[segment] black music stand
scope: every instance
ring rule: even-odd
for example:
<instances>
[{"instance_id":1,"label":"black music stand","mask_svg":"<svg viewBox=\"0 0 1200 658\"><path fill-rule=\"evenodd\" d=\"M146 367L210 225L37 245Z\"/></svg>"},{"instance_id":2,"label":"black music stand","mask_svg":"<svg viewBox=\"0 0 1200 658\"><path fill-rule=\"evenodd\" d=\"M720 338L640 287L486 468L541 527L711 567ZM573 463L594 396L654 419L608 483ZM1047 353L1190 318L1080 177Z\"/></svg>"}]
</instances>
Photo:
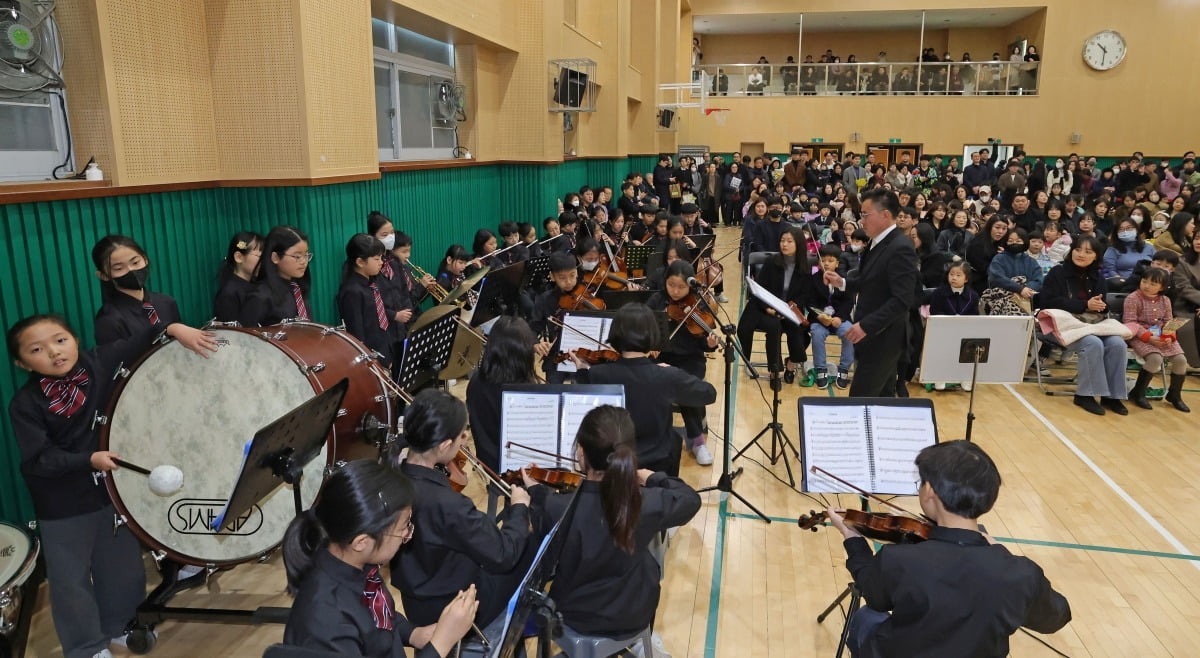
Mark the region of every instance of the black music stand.
<instances>
[{"instance_id":1,"label":"black music stand","mask_svg":"<svg viewBox=\"0 0 1200 658\"><path fill-rule=\"evenodd\" d=\"M602 287L599 293L599 297L604 301L608 310L614 311L623 306L634 303L639 303L646 304L649 300L658 291L648 290L615 290Z\"/></svg>"},{"instance_id":2,"label":"black music stand","mask_svg":"<svg viewBox=\"0 0 1200 658\"><path fill-rule=\"evenodd\" d=\"M524 262L524 269L519 287L522 289L529 288L536 292L545 289L549 281L550 268L549 265L549 255L544 255L531 258Z\"/></svg>"},{"instance_id":3,"label":"black music stand","mask_svg":"<svg viewBox=\"0 0 1200 658\"><path fill-rule=\"evenodd\" d=\"M658 248L653 245L630 245L625 248L625 258L627 271L631 271L635 269L643 269L647 275L649 274L648 261L651 261L650 257Z\"/></svg>"},{"instance_id":4,"label":"black music stand","mask_svg":"<svg viewBox=\"0 0 1200 658\"><path fill-rule=\"evenodd\" d=\"M712 253L715 243L716 235L709 233L705 233L685 236L695 244L695 247L691 249L691 257L694 259L700 255L707 252L710 257L714 257Z\"/></svg>"},{"instance_id":5,"label":"black music stand","mask_svg":"<svg viewBox=\"0 0 1200 658\"><path fill-rule=\"evenodd\" d=\"M471 326L476 327L487 323L502 315L518 313L518 299L526 267L525 262L521 261L492 271L481 283L474 312L470 321Z\"/></svg>"},{"instance_id":6,"label":"black music stand","mask_svg":"<svg viewBox=\"0 0 1200 658\"><path fill-rule=\"evenodd\" d=\"M331 431L350 382L344 377L336 384L256 432L248 447L238 479L235 483L228 503L212 526L214 530L224 526L226 519L237 519L250 512L255 505L284 482L292 484L297 515L303 512L301 481L304 467L319 454ZM165 604L179 590L178 565L171 561L164 561L163 581L139 606L127 638L129 648L137 654L147 653L155 644L154 625L167 620L234 623L287 623L290 608L262 606L254 610L209 608L170 607Z\"/></svg>"},{"instance_id":7,"label":"black music stand","mask_svg":"<svg viewBox=\"0 0 1200 658\"><path fill-rule=\"evenodd\" d=\"M521 644L527 620L532 616L536 618L539 628L538 651L540 658L549 658L553 653L552 642L562 634L562 619L546 590L546 586L556 571L568 531L572 523L579 498L577 489L559 521L543 540L542 544L525 577L508 604L500 642L492 642L492 651L488 654L489 658L512 658Z\"/></svg>"},{"instance_id":8,"label":"black music stand","mask_svg":"<svg viewBox=\"0 0 1200 658\"><path fill-rule=\"evenodd\" d=\"M449 363L454 340L459 326L457 320L460 310L457 306L438 306L421 315L420 321L404 340L396 378L397 386L406 391L413 392L435 380L439 372Z\"/></svg>"}]
</instances>

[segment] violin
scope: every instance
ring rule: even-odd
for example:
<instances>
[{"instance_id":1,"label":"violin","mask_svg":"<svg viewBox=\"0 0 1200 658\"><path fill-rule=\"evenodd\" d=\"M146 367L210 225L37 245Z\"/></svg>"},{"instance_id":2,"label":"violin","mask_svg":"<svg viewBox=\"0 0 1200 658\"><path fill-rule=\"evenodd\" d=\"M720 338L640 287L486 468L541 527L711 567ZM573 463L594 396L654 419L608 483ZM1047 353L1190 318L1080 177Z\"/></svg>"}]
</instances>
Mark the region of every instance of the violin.
<instances>
[{"instance_id":1,"label":"violin","mask_svg":"<svg viewBox=\"0 0 1200 658\"><path fill-rule=\"evenodd\" d=\"M673 300L668 303L666 310L669 318L677 324L683 324L691 335L703 338L713 333L716 320L713 314L706 310L706 306L701 304L699 298L695 292L689 292L689 294L679 300Z\"/></svg>"},{"instance_id":2,"label":"violin","mask_svg":"<svg viewBox=\"0 0 1200 658\"><path fill-rule=\"evenodd\" d=\"M584 480L583 475L571 470L560 468L546 468L534 466L528 466L523 471L532 479L555 490L560 493L570 492L578 488ZM513 485L524 486L524 481L522 477L522 471L518 469L505 472L501 476L502 481Z\"/></svg>"},{"instance_id":3,"label":"violin","mask_svg":"<svg viewBox=\"0 0 1200 658\"><path fill-rule=\"evenodd\" d=\"M611 263L606 255L602 255L600 261L597 265L596 269L589 274L588 281L589 288L595 286L598 292L600 287L606 287L615 290L619 290L632 289L633 287L629 280L619 275L613 273Z\"/></svg>"},{"instance_id":4,"label":"violin","mask_svg":"<svg viewBox=\"0 0 1200 658\"><path fill-rule=\"evenodd\" d=\"M572 352L582 360L593 365L598 363L615 361L620 358L620 354L614 350L605 349L593 350L585 348L578 348L569 352L564 352L558 355L554 359L554 363L561 363L569 359Z\"/></svg>"},{"instance_id":5,"label":"violin","mask_svg":"<svg viewBox=\"0 0 1200 658\"><path fill-rule=\"evenodd\" d=\"M571 311L582 308L590 310L606 310L606 305L604 302L589 291L587 285L581 283L576 285L573 290L560 296L559 303L559 309Z\"/></svg>"},{"instance_id":6,"label":"violin","mask_svg":"<svg viewBox=\"0 0 1200 658\"><path fill-rule=\"evenodd\" d=\"M842 514L845 524L866 537L877 541L893 543L917 543L928 539L935 524L929 520L886 513L872 513L847 508ZM827 512L810 511L810 513L799 517L797 521L799 528L817 532L817 525L828 518Z\"/></svg>"},{"instance_id":7,"label":"violin","mask_svg":"<svg viewBox=\"0 0 1200 658\"><path fill-rule=\"evenodd\" d=\"M453 460L445 465L439 467L438 470L442 471L448 478L452 489L460 494L465 489L468 483L468 477L465 469L468 463L468 457L460 450Z\"/></svg>"}]
</instances>

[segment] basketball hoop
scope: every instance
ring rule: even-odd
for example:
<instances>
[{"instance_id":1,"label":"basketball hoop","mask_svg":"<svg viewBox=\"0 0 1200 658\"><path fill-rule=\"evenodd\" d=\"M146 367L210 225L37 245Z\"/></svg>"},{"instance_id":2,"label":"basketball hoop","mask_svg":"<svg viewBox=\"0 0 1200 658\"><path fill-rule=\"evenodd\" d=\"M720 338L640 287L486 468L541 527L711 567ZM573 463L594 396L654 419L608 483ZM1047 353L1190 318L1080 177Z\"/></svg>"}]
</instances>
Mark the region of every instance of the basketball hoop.
<instances>
[{"instance_id":1,"label":"basketball hoop","mask_svg":"<svg viewBox=\"0 0 1200 658\"><path fill-rule=\"evenodd\" d=\"M703 113L707 116L712 116L718 126L722 126L726 125L729 109L727 108L706 108Z\"/></svg>"}]
</instances>

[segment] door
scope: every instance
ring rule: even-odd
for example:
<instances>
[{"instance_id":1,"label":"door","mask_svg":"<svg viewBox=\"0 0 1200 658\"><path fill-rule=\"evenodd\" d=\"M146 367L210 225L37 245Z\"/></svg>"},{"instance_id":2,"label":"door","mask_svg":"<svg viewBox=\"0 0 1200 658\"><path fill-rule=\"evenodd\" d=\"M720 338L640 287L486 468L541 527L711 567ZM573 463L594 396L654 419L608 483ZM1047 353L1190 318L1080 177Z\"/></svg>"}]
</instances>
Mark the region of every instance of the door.
<instances>
[{"instance_id":1,"label":"door","mask_svg":"<svg viewBox=\"0 0 1200 658\"><path fill-rule=\"evenodd\" d=\"M765 145L761 142L741 142L739 150L743 156L749 156L753 160L754 158L763 156L765 152Z\"/></svg>"},{"instance_id":2,"label":"door","mask_svg":"<svg viewBox=\"0 0 1200 658\"><path fill-rule=\"evenodd\" d=\"M891 162L891 150L885 147L871 147L868 152L874 155L876 163L882 165L886 168Z\"/></svg>"}]
</instances>

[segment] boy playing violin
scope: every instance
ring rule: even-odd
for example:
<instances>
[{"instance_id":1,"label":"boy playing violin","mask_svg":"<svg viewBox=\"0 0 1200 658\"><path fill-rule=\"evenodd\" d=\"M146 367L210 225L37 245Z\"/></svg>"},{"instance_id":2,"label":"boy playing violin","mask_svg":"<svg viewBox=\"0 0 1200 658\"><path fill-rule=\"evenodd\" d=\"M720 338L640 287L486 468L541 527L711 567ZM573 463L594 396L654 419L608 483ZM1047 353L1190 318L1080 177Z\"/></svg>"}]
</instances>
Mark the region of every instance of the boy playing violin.
<instances>
[{"instance_id":1,"label":"boy playing violin","mask_svg":"<svg viewBox=\"0 0 1200 658\"><path fill-rule=\"evenodd\" d=\"M949 441L924 448L915 460L920 478L918 496L923 513L936 523L927 541L919 543L886 545L873 555L867 541L834 510L826 510L832 524L843 533L848 567L867 604L852 615L847 643L856 658L939 656L1006 656L1009 650L1008 637L1022 625L1040 633L1054 633L1072 620L1068 600L1053 589L1039 566L1027 558L1013 555L980 529L977 519L993 507L1002 481L994 463L980 447L967 441Z\"/></svg>"},{"instance_id":2,"label":"boy playing violin","mask_svg":"<svg viewBox=\"0 0 1200 658\"><path fill-rule=\"evenodd\" d=\"M565 380L565 373L558 370L553 360L554 356L558 354L561 341L561 330L550 319L561 317L560 304L561 298L574 290L579 282L579 274L575 256L568 252L555 252L549 257L550 280L554 285L537 296L534 305L534 313L529 325L538 337L554 336L554 340L541 340L535 347L535 352L542 357L542 367L548 384L562 384ZM579 305L580 310L588 310L586 305Z\"/></svg>"}]
</instances>

